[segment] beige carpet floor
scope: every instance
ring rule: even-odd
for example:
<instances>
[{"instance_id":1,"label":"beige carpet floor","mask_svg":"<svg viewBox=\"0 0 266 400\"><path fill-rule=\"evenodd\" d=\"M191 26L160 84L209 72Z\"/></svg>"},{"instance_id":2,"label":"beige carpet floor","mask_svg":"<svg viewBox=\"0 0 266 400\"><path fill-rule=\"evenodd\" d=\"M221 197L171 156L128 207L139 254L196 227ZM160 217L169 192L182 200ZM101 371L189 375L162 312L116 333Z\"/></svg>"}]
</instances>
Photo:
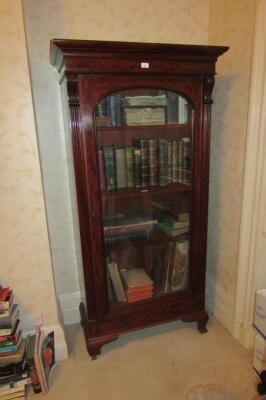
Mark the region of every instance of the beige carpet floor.
<instances>
[{"instance_id":1,"label":"beige carpet floor","mask_svg":"<svg viewBox=\"0 0 266 400\"><path fill-rule=\"evenodd\" d=\"M179 322L170 323L123 335L117 341L103 347L102 354L96 361L92 361L88 355L85 347L83 334L79 326L66 327L67 336L70 352L69 359L59 362L53 372L50 391L45 397L49 400L125 400L222 400L248 400L263 399L257 395L256 388L257 380L251 369L252 365L252 353L241 347L218 322L212 320L208 326L209 332L203 335L198 332L195 324L186 324ZM30 393L29 399L36 399L36 395Z\"/></svg>"}]
</instances>

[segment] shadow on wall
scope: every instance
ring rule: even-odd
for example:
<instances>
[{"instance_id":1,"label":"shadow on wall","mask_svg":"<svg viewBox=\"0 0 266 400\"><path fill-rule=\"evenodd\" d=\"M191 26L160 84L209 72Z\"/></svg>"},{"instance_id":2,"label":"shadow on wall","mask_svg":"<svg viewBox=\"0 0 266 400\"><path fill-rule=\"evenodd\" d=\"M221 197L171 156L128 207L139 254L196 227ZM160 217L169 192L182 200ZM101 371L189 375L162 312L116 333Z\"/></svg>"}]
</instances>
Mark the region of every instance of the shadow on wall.
<instances>
[{"instance_id":1,"label":"shadow on wall","mask_svg":"<svg viewBox=\"0 0 266 400\"><path fill-rule=\"evenodd\" d=\"M227 128L227 123L231 111L228 99L232 88L237 77L234 75L219 76L219 73L216 78L213 96L214 102L212 109L212 126L210 160L209 206L208 227L207 270L206 284L207 302L207 307L226 328L230 331L231 329L234 311L234 290L236 282L240 216L241 198L239 194L239 203L233 216L229 214L232 213L232 203L236 200L230 197L230 191L234 195L233 181L224 179L237 167L234 164L235 158L233 154L235 150L234 145L230 146L231 138L235 134ZM229 273L225 273L229 267L230 269Z\"/></svg>"}]
</instances>

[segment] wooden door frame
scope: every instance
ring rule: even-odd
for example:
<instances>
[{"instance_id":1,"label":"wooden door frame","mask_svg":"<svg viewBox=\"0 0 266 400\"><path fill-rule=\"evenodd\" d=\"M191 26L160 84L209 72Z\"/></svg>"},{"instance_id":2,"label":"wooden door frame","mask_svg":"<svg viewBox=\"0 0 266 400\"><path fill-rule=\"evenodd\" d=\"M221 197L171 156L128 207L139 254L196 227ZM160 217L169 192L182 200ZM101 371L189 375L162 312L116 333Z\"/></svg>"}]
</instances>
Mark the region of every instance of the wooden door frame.
<instances>
[{"instance_id":1,"label":"wooden door frame","mask_svg":"<svg viewBox=\"0 0 266 400\"><path fill-rule=\"evenodd\" d=\"M238 262L238 271L236 293L236 301L233 336L241 342L244 347L251 348L253 345L254 334L252 328L255 292L259 287L258 276L261 276L261 266L259 262L259 249L263 234L266 230L265 215L265 192L266 167L265 163L266 153L266 72L266 0L258 0L256 4L256 17L255 21L253 55L251 80L249 110L244 175L240 235Z\"/></svg>"}]
</instances>

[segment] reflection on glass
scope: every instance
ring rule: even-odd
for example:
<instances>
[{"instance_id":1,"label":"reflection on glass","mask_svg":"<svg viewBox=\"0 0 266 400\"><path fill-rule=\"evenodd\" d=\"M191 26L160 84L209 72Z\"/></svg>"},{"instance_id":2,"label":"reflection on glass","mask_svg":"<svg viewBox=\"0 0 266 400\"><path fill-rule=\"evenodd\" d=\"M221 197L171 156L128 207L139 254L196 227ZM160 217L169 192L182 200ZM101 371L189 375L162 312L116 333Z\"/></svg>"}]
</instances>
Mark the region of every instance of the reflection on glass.
<instances>
[{"instance_id":1,"label":"reflection on glass","mask_svg":"<svg viewBox=\"0 0 266 400\"><path fill-rule=\"evenodd\" d=\"M184 290L188 287L190 222L190 188L192 165L192 107L187 99L173 91L149 89L135 89L114 93L102 99L97 108L95 115L98 146L98 161L101 191L102 195L103 226L106 254L106 266L110 306L146 300L156 296Z\"/></svg>"}]
</instances>

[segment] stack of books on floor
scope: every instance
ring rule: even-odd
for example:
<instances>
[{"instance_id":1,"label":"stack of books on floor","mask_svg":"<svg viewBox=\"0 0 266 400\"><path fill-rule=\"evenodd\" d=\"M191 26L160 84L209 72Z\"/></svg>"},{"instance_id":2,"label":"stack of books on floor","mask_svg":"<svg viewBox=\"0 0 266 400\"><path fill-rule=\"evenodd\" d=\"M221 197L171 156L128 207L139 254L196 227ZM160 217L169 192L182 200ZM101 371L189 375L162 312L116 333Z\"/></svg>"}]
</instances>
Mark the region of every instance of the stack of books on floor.
<instances>
[{"instance_id":1,"label":"stack of books on floor","mask_svg":"<svg viewBox=\"0 0 266 400\"><path fill-rule=\"evenodd\" d=\"M0 400L22 399L20 400L26 399L26 385L30 384L30 380L27 369L26 350L26 343L22 336L22 332L20 328L19 310L18 305L13 302L14 298L12 290L0 286Z\"/></svg>"},{"instance_id":2,"label":"stack of books on floor","mask_svg":"<svg viewBox=\"0 0 266 400\"><path fill-rule=\"evenodd\" d=\"M122 269L120 270L116 262L108 261L107 265L109 274L109 292L111 295L108 299L115 299L120 302L126 302L130 303L147 299L153 297L153 282L149 276L143 268Z\"/></svg>"}]
</instances>

